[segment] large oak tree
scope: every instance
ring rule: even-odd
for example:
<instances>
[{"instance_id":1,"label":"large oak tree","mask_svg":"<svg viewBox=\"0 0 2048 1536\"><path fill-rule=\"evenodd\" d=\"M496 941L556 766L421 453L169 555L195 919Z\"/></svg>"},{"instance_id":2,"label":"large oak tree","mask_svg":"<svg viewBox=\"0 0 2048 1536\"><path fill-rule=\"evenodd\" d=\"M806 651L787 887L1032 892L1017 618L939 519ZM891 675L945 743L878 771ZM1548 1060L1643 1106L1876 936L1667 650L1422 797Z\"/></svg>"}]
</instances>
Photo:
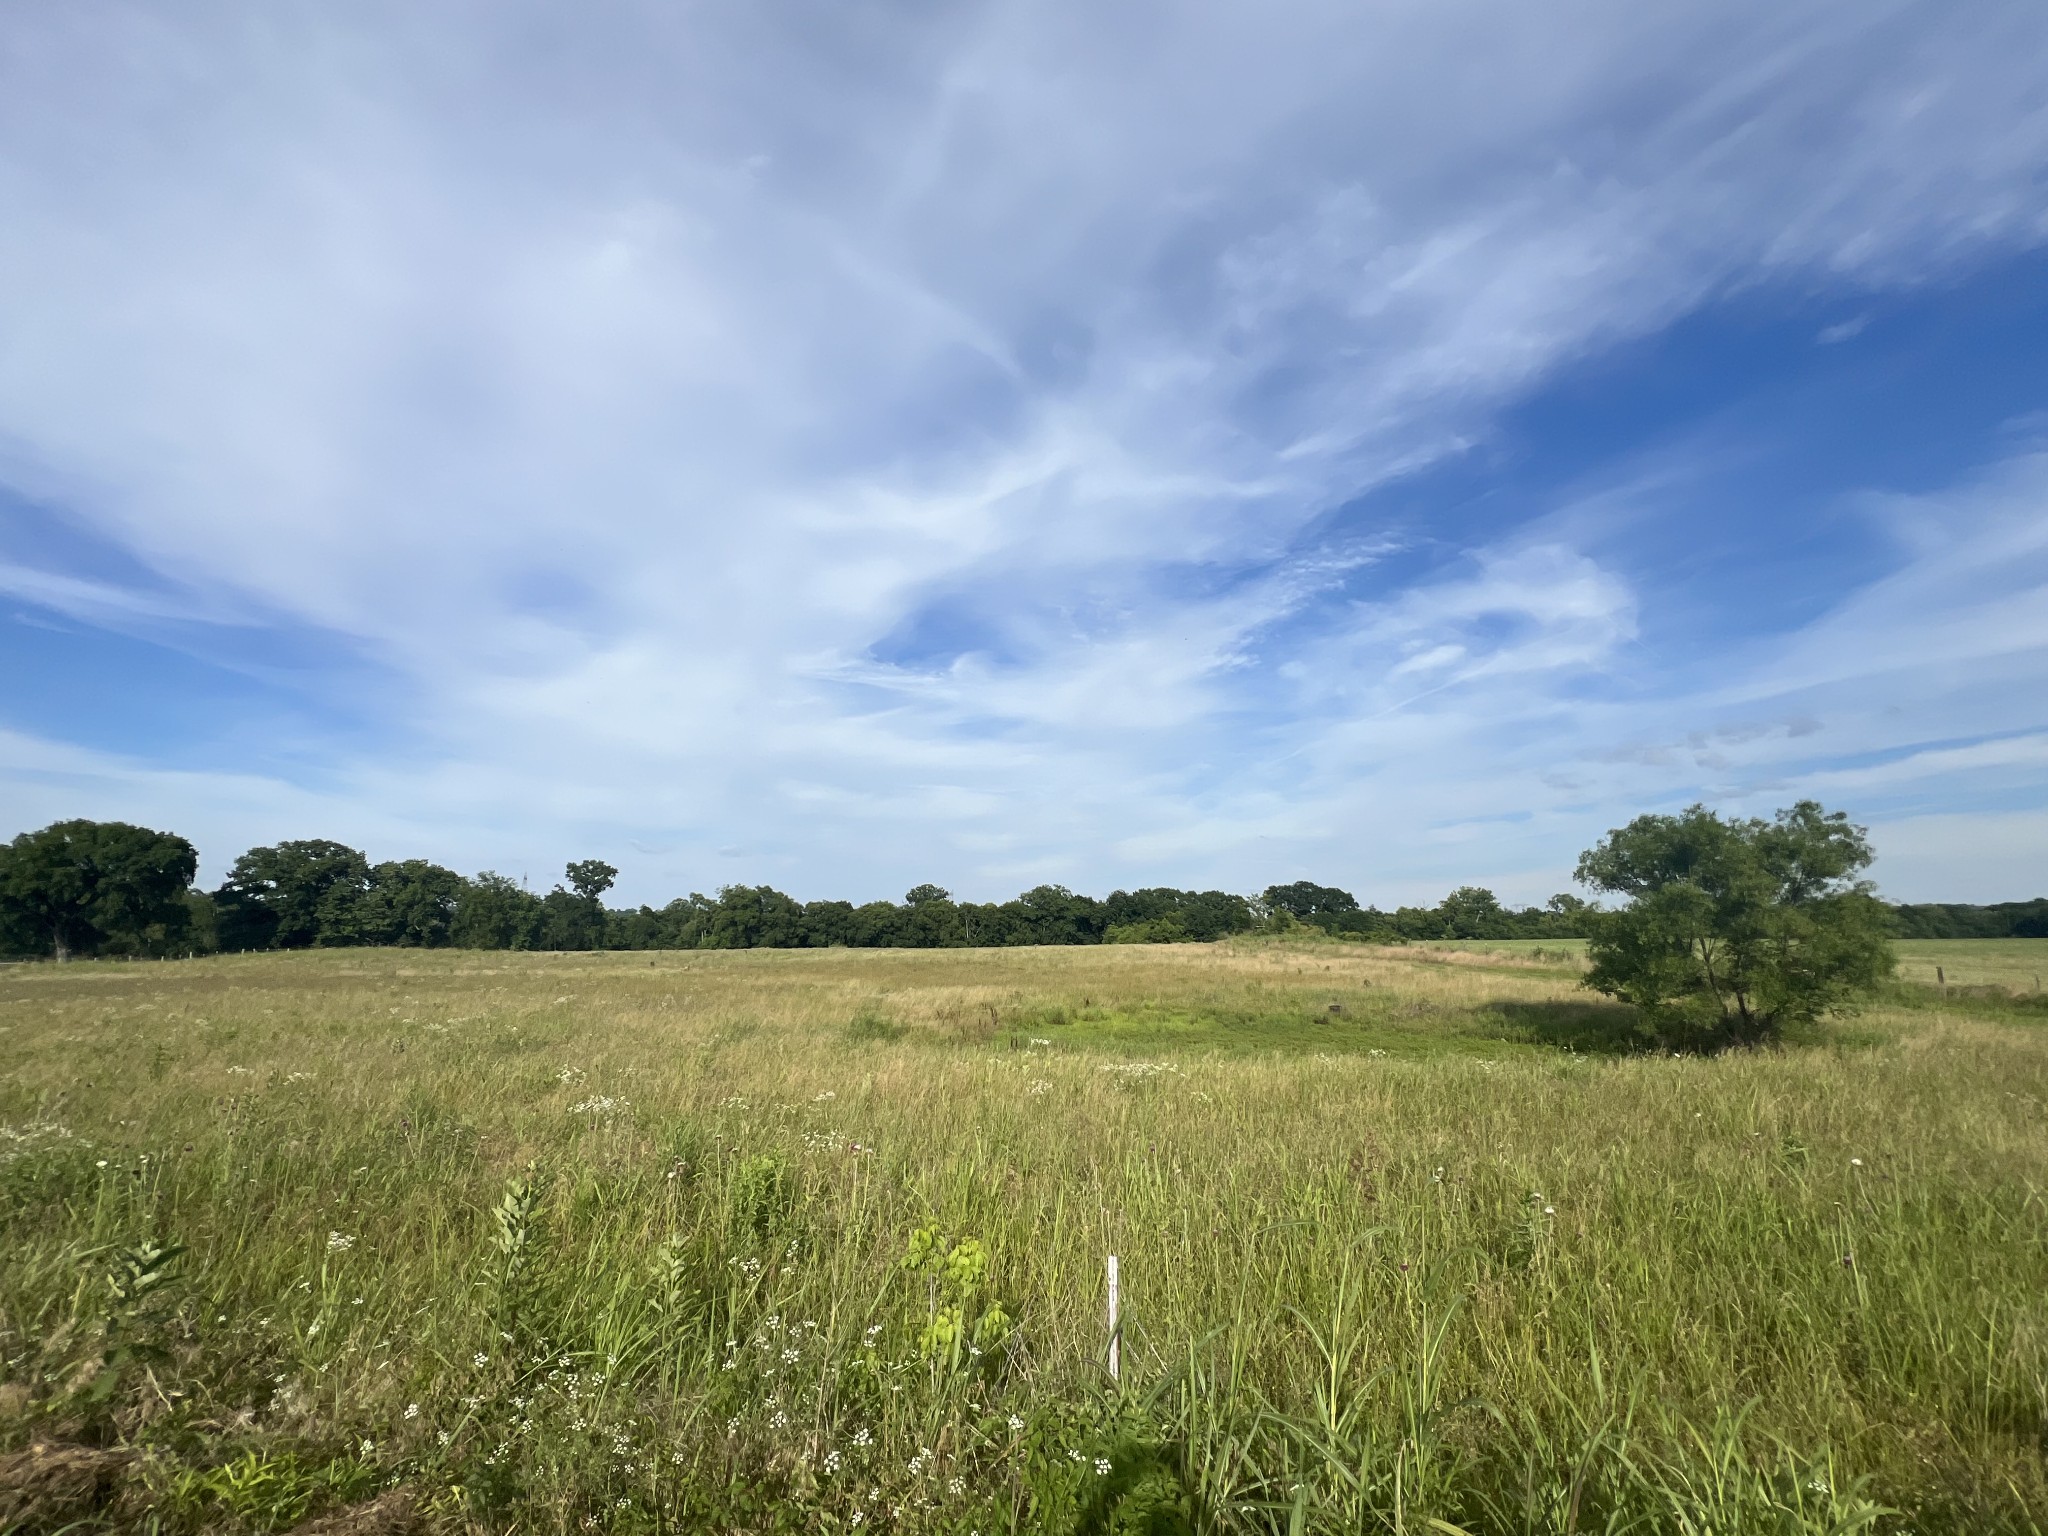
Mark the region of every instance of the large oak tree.
<instances>
[{"instance_id":1,"label":"large oak tree","mask_svg":"<svg viewBox=\"0 0 2048 1536\"><path fill-rule=\"evenodd\" d=\"M141 954L175 948L191 919L186 897L198 864L195 849L184 838L124 823L81 820L62 821L37 831L20 834L0 850L0 924L20 948L47 952L60 961L109 949Z\"/></svg>"}]
</instances>

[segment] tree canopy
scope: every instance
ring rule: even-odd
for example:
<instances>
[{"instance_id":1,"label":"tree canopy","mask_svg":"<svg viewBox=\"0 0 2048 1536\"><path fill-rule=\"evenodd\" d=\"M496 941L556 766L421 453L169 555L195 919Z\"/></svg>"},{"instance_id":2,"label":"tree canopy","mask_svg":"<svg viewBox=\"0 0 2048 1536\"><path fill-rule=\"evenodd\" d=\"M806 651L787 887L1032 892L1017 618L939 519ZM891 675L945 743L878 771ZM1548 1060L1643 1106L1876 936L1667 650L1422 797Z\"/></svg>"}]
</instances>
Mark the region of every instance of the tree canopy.
<instances>
[{"instance_id":1,"label":"tree canopy","mask_svg":"<svg viewBox=\"0 0 2048 1536\"><path fill-rule=\"evenodd\" d=\"M0 851L0 927L14 948L46 953L61 961L75 954L119 953L162 954L179 948L190 926L190 910L185 899L198 865L196 851L184 838L124 823L71 820L19 835Z\"/></svg>"},{"instance_id":2,"label":"tree canopy","mask_svg":"<svg viewBox=\"0 0 2048 1536\"><path fill-rule=\"evenodd\" d=\"M1592 918L1587 986L1633 1003L1665 1038L1705 1047L1758 1044L1844 1005L1891 973L1890 916L1860 876L1873 858L1864 831L1812 801L1802 801L1771 819L1726 820L1698 804L1679 815L1646 815L1609 834L1579 859L1579 883L1627 898L1627 906Z\"/></svg>"},{"instance_id":3,"label":"tree canopy","mask_svg":"<svg viewBox=\"0 0 2048 1536\"><path fill-rule=\"evenodd\" d=\"M365 855L340 843L323 839L308 839L252 848L236 859L224 884L216 893L222 946L229 949L312 947L326 933L345 943L352 926L350 909L368 888L370 869Z\"/></svg>"}]
</instances>

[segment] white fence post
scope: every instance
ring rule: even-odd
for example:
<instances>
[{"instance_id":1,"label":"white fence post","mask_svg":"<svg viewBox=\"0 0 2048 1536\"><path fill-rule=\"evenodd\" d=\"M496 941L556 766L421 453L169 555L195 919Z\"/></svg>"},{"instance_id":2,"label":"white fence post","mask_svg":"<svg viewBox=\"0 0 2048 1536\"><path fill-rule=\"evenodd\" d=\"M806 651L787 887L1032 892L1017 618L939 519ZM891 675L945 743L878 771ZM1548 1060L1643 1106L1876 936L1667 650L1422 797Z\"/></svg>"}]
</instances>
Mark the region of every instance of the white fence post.
<instances>
[{"instance_id":1,"label":"white fence post","mask_svg":"<svg viewBox=\"0 0 2048 1536\"><path fill-rule=\"evenodd\" d=\"M1109 1341L1108 1350L1108 1369L1113 1380L1120 1381L1120 1292L1118 1259L1113 1253L1107 1256L1107 1298Z\"/></svg>"}]
</instances>

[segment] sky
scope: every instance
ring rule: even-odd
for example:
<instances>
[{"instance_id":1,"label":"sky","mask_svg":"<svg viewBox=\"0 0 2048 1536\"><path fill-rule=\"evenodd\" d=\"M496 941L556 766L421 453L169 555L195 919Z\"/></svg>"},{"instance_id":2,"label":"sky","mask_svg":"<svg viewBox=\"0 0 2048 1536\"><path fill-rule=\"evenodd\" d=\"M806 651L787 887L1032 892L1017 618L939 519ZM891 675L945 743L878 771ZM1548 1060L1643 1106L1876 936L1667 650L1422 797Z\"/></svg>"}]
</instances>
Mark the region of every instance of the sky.
<instances>
[{"instance_id":1,"label":"sky","mask_svg":"<svg viewBox=\"0 0 2048 1536\"><path fill-rule=\"evenodd\" d=\"M804 899L893 897L922 880L983 900L1039 884L1231 888L1313 878L1387 907L1477 882L1518 903L1567 889L1577 852L1630 817L1698 803L1748 816L1812 797L1868 826L1890 898L1998 902L2048 892L2048 29L2040 5L1738 0L1267 0L1167 6L1126 0L489 0L141 4L10 6L0 47L0 837L72 816L130 820L190 836L211 884L247 846L308 836L551 884L568 858L608 858L632 903L765 881Z\"/></svg>"}]
</instances>

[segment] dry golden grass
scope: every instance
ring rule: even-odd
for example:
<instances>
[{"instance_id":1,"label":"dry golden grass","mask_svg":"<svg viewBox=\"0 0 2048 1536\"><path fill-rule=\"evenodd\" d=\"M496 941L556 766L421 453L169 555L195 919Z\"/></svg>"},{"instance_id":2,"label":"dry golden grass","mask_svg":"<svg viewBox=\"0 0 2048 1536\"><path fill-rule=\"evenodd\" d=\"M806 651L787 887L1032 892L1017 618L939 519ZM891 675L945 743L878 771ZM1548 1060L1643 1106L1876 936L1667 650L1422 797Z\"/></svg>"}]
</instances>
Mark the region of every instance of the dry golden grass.
<instances>
[{"instance_id":1,"label":"dry golden grass","mask_svg":"<svg viewBox=\"0 0 2048 1536\"><path fill-rule=\"evenodd\" d=\"M2048 1032L2019 1015L1948 1010L1910 995L1783 1050L1709 1059L1613 1053L1626 1015L1585 995L1563 955L1271 944L1047 950L529 956L380 950L0 972L0 1124L60 1127L93 1157L19 1156L0 1238L0 1353L43 1399L94 1315L79 1280L114 1246L154 1234L191 1245L174 1332L189 1399L159 1421L246 1422L219 1443L354 1446L420 1485L431 1520L490 1526L485 1458L513 1442L521 1365L505 1358L479 1287L492 1271L488 1207L528 1163L543 1169L548 1348L610 1361L602 1420L677 1449L679 1471L623 1479L602 1446L517 1463L534 1525L567 1528L600 1506L622 1529L714 1518L738 1525L843 1528L853 1513L905 1529L988 1529L1062 1508L1024 1455L973 1451L967 1422L1094 1402L1126 1444L1177 1445L1184 1505L1220 1528L1287 1529L1297 1486L1308 1530L1437 1517L1486 1529L1566 1529L1561 1493L1642 1529L1678 1529L1689 1480L1723 1478L1740 1517L1787 1531L1851 1529L1863 1495L1911 1512L1915 1530L2037 1530L2048 1410ZM934 1301L895 1268L909 1231L927 1223L989 1245L989 1291L1022 1322L1004 1373L953 1375L923 1365L916 1342ZM720 1370L725 1343L773 1319L812 1322L836 1372L874 1325L900 1393L811 1390L799 1424L764 1376ZM1195 1374L1140 1432L1103 1405L1102 1263L1123 1258L1128 1388ZM668 1242L692 1299L663 1304L649 1270ZM818 1471L828 1447L862 1464L879 1501ZM903 1470L931 1447L971 1491L948 1494L949 1477ZM1407 1470L1399 1495L1341 1465ZM208 1435L190 1433L179 1455L203 1463Z\"/></svg>"}]
</instances>

